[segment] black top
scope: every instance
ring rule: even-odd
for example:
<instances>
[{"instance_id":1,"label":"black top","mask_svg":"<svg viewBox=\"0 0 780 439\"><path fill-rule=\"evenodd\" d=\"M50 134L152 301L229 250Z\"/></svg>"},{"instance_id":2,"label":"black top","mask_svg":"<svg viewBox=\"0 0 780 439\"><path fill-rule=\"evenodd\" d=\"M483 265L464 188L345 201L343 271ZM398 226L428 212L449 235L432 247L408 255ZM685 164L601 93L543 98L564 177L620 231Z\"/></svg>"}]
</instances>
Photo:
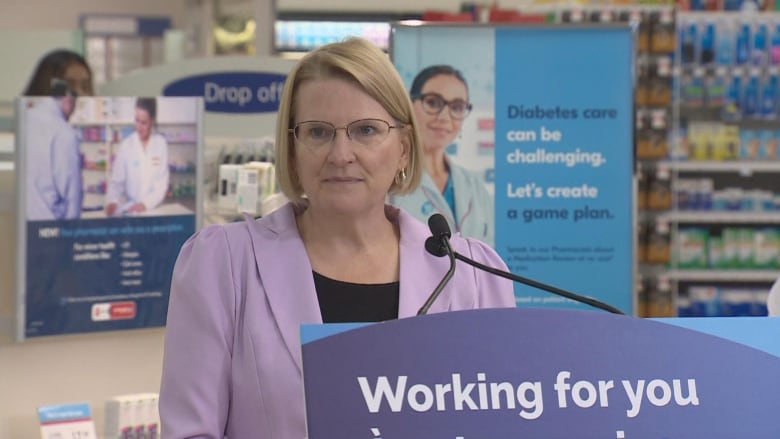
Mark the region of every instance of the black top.
<instances>
[{"instance_id":1,"label":"black top","mask_svg":"<svg viewBox=\"0 0 780 439\"><path fill-rule=\"evenodd\" d=\"M399 300L399 281L380 284L359 284L340 281L323 276L313 271L315 285L322 317L324 323L367 322L378 322L398 318Z\"/></svg>"}]
</instances>

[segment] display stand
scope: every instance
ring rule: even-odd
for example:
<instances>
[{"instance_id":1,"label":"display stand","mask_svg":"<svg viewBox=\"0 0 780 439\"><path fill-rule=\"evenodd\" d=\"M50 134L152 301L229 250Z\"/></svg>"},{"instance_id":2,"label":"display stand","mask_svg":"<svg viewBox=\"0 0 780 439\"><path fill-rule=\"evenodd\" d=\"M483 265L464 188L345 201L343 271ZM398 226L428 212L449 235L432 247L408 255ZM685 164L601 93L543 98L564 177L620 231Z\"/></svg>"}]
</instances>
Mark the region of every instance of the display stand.
<instances>
[{"instance_id":1,"label":"display stand","mask_svg":"<svg viewBox=\"0 0 780 439\"><path fill-rule=\"evenodd\" d=\"M44 336L157 327L165 325L172 269L181 246L200 226L202 195L195 184L201 177L203 100L190 97L159 97L154 99L155 128L151 137L157 145L140 155L141 146L127 141L138 138L138 127L134 125L137 98L132 97L81 97L76 111L66 120L62 104L53 98L22 98L17 101L16 212L15 278L16 300L16 340ZM123 193L115 199L119 207L112 215L106 209L109 180L115 180ZM142 198L145 210L123 212L120 206L138 203ZM127 150L124 168L115 159ZM45 135L36 135L43 127L49 127Z\"/></svg>"},{"instance_id":2,"label":"display stand","mask_svg":"<svg viewBox=\"0 0 780 439\"><path fill-rule=\"evenodd\" d=\"M446 202L433 195L437 189L424 178L420 187L410 194L390 200L424 222L434 212L445 214L453 231L482 240L493 246L513 272L605 301L630 314L634 313L635 232L633 127L634 117L633 95L634 35L628 24L572 25L479 25L450 23L394 26L391 41L391 59L409 89L418 74L431 66L446 65L459 70L468 86L468 99L473 108L461 122L460 134L444 150L454 169L464 169L476 183L456 189L464 177L452 177L456 201L455 214L442 207ZM518 306L580 307L577 303L518 285L514 291ZM492 202L483 204L484 198L492 197Z\"/></svg>"}]
</instances>

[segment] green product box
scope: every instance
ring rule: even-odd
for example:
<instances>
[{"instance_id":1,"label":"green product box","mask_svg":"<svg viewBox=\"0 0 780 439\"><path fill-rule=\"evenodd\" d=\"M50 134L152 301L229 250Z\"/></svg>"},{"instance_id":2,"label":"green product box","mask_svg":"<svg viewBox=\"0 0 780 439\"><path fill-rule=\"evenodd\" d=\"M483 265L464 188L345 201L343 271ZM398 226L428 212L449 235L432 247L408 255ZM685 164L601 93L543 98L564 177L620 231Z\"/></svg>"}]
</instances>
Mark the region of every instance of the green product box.
<instances>
[{"instance_id":1,"label":"green product box","mask_svg":"<svg viewBox=\"0 0 780 439\"><path fill-rule=\"evenodd\" d=\"M722 234L722 246L723 250L722 255L721 268L731 269L739 267L739 250L738 229L728 227L723 229Z\"/></svg>"},{"instance_id":2,"label":"green product box","mask_svg":"<svg viewBox=\"0 0 780 439\"><path fill-rule=\"evenodd\" d=\"M777 261L780 256L780 237L777 230L773 228L763 228L755 230L754 235L754 268L769 269L777 267Z\"/></svg>"},{"instance_id":3,"label":"green product box","mask_svg":"<svg viewBox=\"0 0 780 439\"><path fill-rule=\"evenodd\" d=\"M679 229L678 235L677 258L680 269L698 269L707 268L708 258L707 244L709 233L706 229L694 228Z\"/></svg>"},{"instance_id":4,"label":"green product box","mask_svg":"<svg viewBox=\"0 0 780 439\"><path fill-rule=\"evenodd\" d=\"M724 247L723 238L718 236L710 236L707 244L708 248L708 259L709 263L708 264L709 268L725 268L724 251Z\"/></svg>"},{"instance_id":5,"label":"green product box","mask_svg":"<svg viewBox=\"0 0 780 439\"><path fill-rule=\"evenodd\" d=\"M755 262L754 230L750 228L738 228L738 238L739 242L738 247L738 268L750 269L754 267Z\"/></svg>"}]
</instances>

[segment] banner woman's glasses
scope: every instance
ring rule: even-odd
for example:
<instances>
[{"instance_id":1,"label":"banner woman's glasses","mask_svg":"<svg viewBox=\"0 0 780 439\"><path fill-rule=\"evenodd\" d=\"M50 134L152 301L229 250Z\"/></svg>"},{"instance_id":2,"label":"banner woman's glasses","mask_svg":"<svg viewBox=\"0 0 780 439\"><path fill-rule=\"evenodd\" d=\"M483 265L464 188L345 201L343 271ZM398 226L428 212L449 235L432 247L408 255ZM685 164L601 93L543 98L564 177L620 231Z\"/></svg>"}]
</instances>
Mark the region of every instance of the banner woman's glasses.
<instances>
[{"instance_id":1,"label":"banner woman's glasses","mask_svg":"<svg viewBox=\"0 0 780 439\"><path fill-rule=\"evenodd\" d=\"M445 107L449 107L449 113L452 118L457 119L463 119L469 114L472 108L472 104L462 99L455 99L448 101L440 95L436 93L427 93L413 96L414 101L418 99L421 101L423 110L427 113L433 115L437 115L441 113Z\"/></svg>"}]
</instances>

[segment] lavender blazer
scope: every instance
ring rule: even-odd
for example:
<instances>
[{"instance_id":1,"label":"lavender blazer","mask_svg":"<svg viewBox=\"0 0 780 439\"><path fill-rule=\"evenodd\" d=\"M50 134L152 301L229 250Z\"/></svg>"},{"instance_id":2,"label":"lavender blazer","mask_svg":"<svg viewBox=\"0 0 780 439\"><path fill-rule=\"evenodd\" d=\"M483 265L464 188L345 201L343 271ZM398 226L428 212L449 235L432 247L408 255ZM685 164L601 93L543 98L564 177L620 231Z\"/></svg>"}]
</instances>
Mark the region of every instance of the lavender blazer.
<instances>
[{"instance_id":1,"label":"lavender blazer","mask_svg":"<svg viewBox=\"0 0 780 439\"><path fill-rule=\"evenodd\" d=\"M310 264L296 225L293 206L289 204L262 219L205 227L183 245L174 269L168 314L160 398L161 430L163 438L300 439L306 437L299 330L300 323L322 323ZM448 259L430 256L423 247L430 233L428 227L404 211L388 206L385 212L400 226L400 281L399 318L414 316L448 269ZM455 274L431 308L430 313L465 309L515 306L512 282L477 270L459 262ZM507 266L492 249L481 242L456 235L450 240L454 250L488 265L503 269Z\"/></svg>"}]
</instances>

